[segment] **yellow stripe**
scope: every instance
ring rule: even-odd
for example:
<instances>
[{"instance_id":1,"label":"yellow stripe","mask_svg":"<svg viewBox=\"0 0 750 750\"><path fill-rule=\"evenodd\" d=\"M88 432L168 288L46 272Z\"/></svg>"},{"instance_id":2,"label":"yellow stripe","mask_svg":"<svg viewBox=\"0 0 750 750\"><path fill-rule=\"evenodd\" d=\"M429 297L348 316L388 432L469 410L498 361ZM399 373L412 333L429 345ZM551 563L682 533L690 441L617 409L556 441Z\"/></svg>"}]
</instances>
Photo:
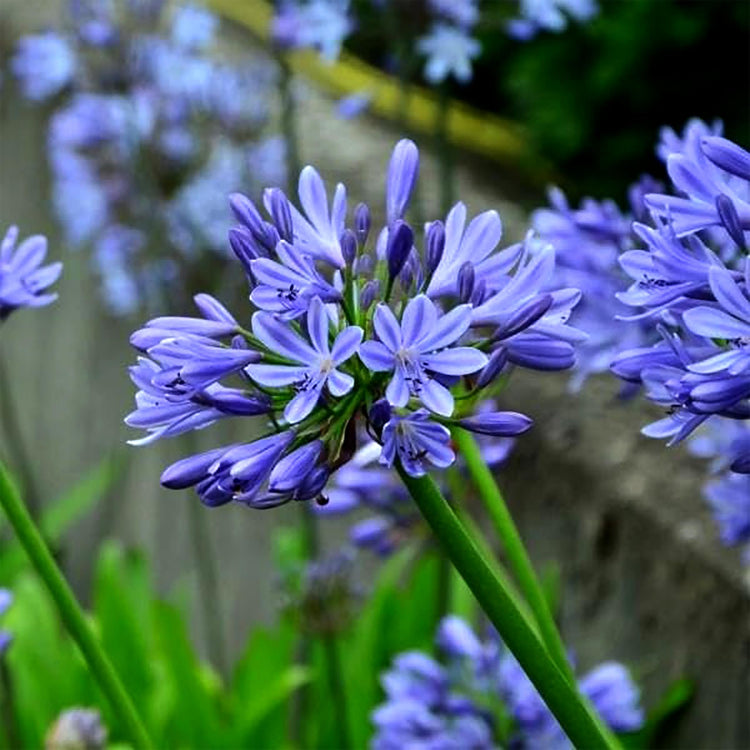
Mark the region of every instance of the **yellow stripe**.
<instances>
[{"instance_id":1,"label":"yellow stripe","mask_svg":"<svg viewBox=\"0 0 750 750\"><path fill-rule=\"evenodd\" d=\"M313 51L301 50L288 53L287 59L292 69L308 77L337 96L365 93L371 97L370 109L378 115L395 122L402 121L410 131L430 136L434 134L439 104L436 96L429 90L413 85L409 86L405 95L398 81L353 55L343 51L337 63L327 64ZM523 128L512 122L475 109L453 99L449 104L446 132L451 144L503 164L530 182L539 184L549 181L552 174L551 168L528 147ZM245 27L260 40L267 42L273 11L267 0L208 0L209 5L224 17ZM406 101L406 113L401 111Z\"/></svg>"}]
</instances>

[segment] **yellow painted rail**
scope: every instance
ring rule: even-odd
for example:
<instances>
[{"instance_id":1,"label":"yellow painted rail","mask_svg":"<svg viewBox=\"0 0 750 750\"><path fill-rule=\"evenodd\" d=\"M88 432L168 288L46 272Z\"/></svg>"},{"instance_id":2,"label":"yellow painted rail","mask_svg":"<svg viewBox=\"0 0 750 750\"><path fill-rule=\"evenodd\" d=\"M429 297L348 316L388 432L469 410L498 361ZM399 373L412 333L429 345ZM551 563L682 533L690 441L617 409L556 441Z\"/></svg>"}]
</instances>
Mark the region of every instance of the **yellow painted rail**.
<instances>
[{"instance_id":1,"label":"yellow painted rail","mask_svg":"<svg viewBox=\"0 0 750 750\"><path fill-rule=\"evenodd\" d=\"M430 136L435 133L439 107L438 98L429 90L412 84L404 90L400 82L344 50L336 63L326 64L314 51L302 50L289 53L287 59L292 69L314 81L330 92L340 96L363 93L370 97L370 109L379 116L394 122L401 122L412 132ZM522 127L515 123L475 109L453 99L448 106L448 119L445 125L445 135L453 145L504 165L529 182L540 184L549 181L553 170L530 149ZM224 17L244 27L260 40L268 42L273 9L267 0L208 0L210 6Z\"/></svg>"}]
</instances>

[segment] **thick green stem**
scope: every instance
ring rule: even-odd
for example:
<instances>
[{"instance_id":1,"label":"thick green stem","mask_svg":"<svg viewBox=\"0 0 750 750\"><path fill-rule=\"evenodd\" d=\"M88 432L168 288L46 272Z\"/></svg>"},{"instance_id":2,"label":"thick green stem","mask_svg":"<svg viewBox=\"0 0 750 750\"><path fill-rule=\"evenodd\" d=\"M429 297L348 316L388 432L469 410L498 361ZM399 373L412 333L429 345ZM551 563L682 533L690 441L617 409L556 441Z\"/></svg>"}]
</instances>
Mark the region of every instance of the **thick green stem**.
<instances>
[{"instance_id":1,"label":"thick green stem","mask_svg":"<svg viewBox=\"0 0 750 750\"><path fill-rule=\"evenodd\" d=\"M613 749L619 747L617 741L601 723L592 709L551 658L546 647L539 639L511 592L493 572L431 478L427 476L417 478L409 476L399 464L399 474L415 502L454 565L471 590L485 613L494 626L574 745L589 750L600 748Z\"/></svg>"},{"instance_id":2,"label":"thick green stem","mask_svg":"<svg viewBox=\"0 0 750 750\"><path fill-rule=\"evenodd\" d=\"M329 682L330 696L333 703L333 711L336 721L338 746L344 750L353 747L351 740L348 718L347 701L347 693L344 682L342 666L336 637L332 635L323 636L323 647L325 651L326 666Z\"/></svg>"},{"instance_id":3,"label":"thick green stem","mask_svg":"<svg viewBox=\"0 0 750 750\"><path fill-rule=\"evenodd\" d=\"M91 672L121 723L124 730L135 748L153 748L152 743L136 711L115 670L95 636L71 589L57 565L4 467L0 462L0 502L21 543L56 604L61 618L69 633L77 644Z\"/></svg>"},{"instance_id":4,"label":"thick green stem","mask_svg":"<svg viewBox=\"0 0 750 750\"><path fill-rule=\"evenodd\" d=\"M459 452L463 457L470 475L489 514L502 543L509 566L537 621L544 643L558 666L572 683L576 680L566 655L564 646L542 588L518 531L492 473L482 458L479 447L471 434L460 428L454 428L451 433Z\"/></svg>"}]
</instances>

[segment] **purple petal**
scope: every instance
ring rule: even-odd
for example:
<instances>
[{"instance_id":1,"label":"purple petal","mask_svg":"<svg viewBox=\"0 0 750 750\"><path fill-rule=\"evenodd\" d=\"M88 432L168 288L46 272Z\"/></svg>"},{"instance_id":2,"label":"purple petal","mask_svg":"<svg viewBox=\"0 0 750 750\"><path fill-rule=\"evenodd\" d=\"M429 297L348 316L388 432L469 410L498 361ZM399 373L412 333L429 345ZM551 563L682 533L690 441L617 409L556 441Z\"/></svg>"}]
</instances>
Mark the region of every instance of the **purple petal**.
<instances>
[{"instance_id":1,"label":"purple petal","mask_svg":"<svg viewBox=\"0 0 750 750\"><path fill-rule=\"evenodd\" d=\"M272 388L288 386L303 380L309 369L308 367L300 366L299 367L291 366L267 364L248 365L245 371L251 378L261 385Z\"/></svg>"},{"instance_id":2,"label":"purple petal","mask_svg":"<svg viewBox=\"0 0 750 750\"><path fill-rule=\"evenodd\" d=\"M315 349L322 355L326 355L330 354L328 337L329 329L329 318L325 307L319 298L315 296L310 303L307 318L307 328L310 339Z\"/></svg>"},{"instance_id":3,"label":"purple petal","mask_svg":"<svg viewBox=\"0 0 750 750\"><path fill-rule=\"evenodd\" d=\"M386 389L386 398L393 406L400 407L406 406L409 400L409 389L401 367L396 367L394 374Z\"/></svg>"},{"instance_id":4,"label":"purple petal","mask_svg":"<svg viewBox=\"0 0 750 750\"><path fill-rule=\"evenodd\" d=\"M436 413L447 417L452 415L454 407L454 399L449 390L435 380L431 379L424 383L419 395L421 401L427 408Z\"/></svg>"},{"instance_id":5,"label":"purple petal","mask_svg":"<svg viewBox=\"0 0 750 750\"><path fill-rule=\"evenodd\" d=\"M408 302L402 316L402 326L403 346L409 347L433 331L438 318L438 314L434 304L426 295L421 294Z\"/></svg>"},{"instance_id":6,"label":"purple petal","mask_svg":"<svg viewBox=\"0 0 750 750\"><path fill-rule=\"evenodd\" d=\"M359 357L367 368L375 372L390 371L394 366L395 361L393 353L383 344L378 341L369 340L362 343L359 349Z\"/></svg>"},{"instance_id":7,"label":"purple petal","mask_svg":"<svg viewBox=\"0 0 750 750\"><path fill-rule=\"evenodd\" d=\"M457 347L421 357L422 361L429 370L448 375L462 375L475 372L483 368L488 363L488 357L482 352L472 347Z\"/></svg>"},{"instance_id":8,"label":"purple petal","mask_svg":"<svg viewBox=\"0 0 750 750\"><path fill-rule=\"evenodd\" d=\"M417 343L421 352L428 352L443 348L450 345L464 334L471 324L473 306L466 304L458 306L437 320L433 330Z\"/></svg>"},{"instance_id":9,"label":"purple petal","mask_svg":"<svg viewBox=\"0 0 750 750\"><path fill-rule=\"evenodd\" d=\"M295 424L300 422L311 413L317 404L320 396L320 387L300 391L287 405L284 411L284 418L291 424Z\"/></svg>"},{"instance_id":10,"label":"purple petal","mask_svg":"<svg viewBox=\"0 0 750 750\"><path fill-rule=\"evenodd\" d=\"M340 397L351 391L354 385L354 378L348 374L334 369L330 373L326 382L329 392L335 397Z\"/></svg>"},{"instance_id":11,"label":"purple petal","mask_svg":"<svg viewBox=\"0 0 750 750\"><path fill-rule=\"evenodd\" d=\"M307 365L317 360L317 354L312 347L293 331L290 327L278 321L270 314L263 312L256 312L252 319L252 327L254 335L259 339L272 351L290 359Z\"/></svg>"},{"instance_id":12,"label":"purple petal","mask_svg":"<svg viewBox=\"0 0 750 750\"><path fill-rule=\"evenodd\" d=\"M398 351L402 344L402 336L401 329L392 311L386 304L380 303L377 307L373 319L373 325L376 333L383 344L392 352Z\"/></svg>"},{"instance_id":13,"label":"purple petal","mask_svg":"<svg viewBox=\"0 0 750 750\"><path fill-rule=\"evenodd\" d=\"M349 326L339 333L333 345L331 352L332 359L335 365L341 364L358 352L363 335L363 330L357 326Z\"/></svg>"},{"instance_id":14,"label":"purple petal","mask_svg":"<svg viewBox=\"0 0 750 750\"><path fill-rule=\"evenodd\" d=\"M750 324L739 321L721 310L707 307L698 307L687 311L682 315L686 325L693 333L710 338L721 338L732 339L744 337L750 334Z\"/></svg>"}]
</instances>

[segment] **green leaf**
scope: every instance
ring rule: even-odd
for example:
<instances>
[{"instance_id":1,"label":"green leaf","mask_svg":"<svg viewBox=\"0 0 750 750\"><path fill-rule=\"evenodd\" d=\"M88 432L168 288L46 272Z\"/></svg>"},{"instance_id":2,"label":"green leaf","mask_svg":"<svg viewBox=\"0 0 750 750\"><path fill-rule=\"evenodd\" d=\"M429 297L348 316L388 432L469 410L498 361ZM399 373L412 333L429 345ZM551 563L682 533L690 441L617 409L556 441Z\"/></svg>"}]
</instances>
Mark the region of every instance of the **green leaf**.
<instances>
[{"instance_id":1,"label":"green leaf","mask_svg":"<svg viewBox=\"0 0 750 750\"><path fill-rule=\"evenodd\" d=\"M49 540L57 542L68 529L88 514L112 487L121 474L123 466L121 461L111 458L106 458L88 472L71 488L44 509L40 523L42 531Z\"/></svg>"},{"instance_id":2,"label":"green leaf","mask_svg":"<svg viewBox=\"0 0 750 750\"><path fill-rule=\"evenodd\" d=\"M684 677L676 681L666 690L657 703L649 712L644 727L637 732L620 735L622 745L629 750L639 750L658 747L658 736L671 721L675 720L678 714L686 708L694 693L694 686L692 682Z\"/></svg>"}]
</instances>

